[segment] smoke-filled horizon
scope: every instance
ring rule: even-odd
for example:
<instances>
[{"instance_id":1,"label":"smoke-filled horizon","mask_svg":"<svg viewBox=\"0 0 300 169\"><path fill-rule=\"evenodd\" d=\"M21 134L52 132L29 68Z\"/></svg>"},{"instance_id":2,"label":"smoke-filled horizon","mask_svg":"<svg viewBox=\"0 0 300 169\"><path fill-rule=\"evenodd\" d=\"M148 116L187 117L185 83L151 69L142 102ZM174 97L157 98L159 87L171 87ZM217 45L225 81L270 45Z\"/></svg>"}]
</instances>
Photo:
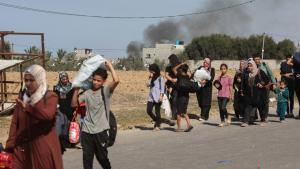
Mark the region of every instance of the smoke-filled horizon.
<instances>
[{"instance_id":1,"label":"smoke-filled horizon","mask_svg":"<svg viewBox=\"0 0 300 169\"><path fill-rule=\"evenodd\" d=\"M198 15L194 15L177 19L166 19L154 24L149 25L144 31L143 36L143 42L139 42L148 47L154 47L155 43L162 43L167 42L174 43L176 39L184 40L186 45L195 37L205 36L218 33L226 34L235 37L246 37L253 34L273 33L286 34L281 31L276 32L276 29L281 30L289 29L289 27L285 28L285 25L281 24L277 25L276 20L280 17L272 14L280 13L281 17L286 16L284 10L288 10L297 4L300 5L300 1L294 1L290 4L283 0L255 0L254 2L246 5L228 9L222 11ZM198 3L202 5L194 8L196 9L190 12L198 12L218 9L245 2L247 0L206 0L206 3ZM279 22L286 22L282 18ZM289 36L284 38L290 38Z\"/></svg>"},{"instance_id":2,"label":"smoke-filled horizon","mask_svg":"<svg viewBox=\"0 0 300 169\"><path fill-rule=\"evenodd\" d=\"M143 38L146 46L154 46L155 43L160 43L168 41L173 42L177 39L183 40L189 43L193 38L217 33L222 33L233 36L247 36L253 34L264 33L262 32L255 32L253 28L255 25L255 20L256 15L252 14L253 10L249 10L253 4L263 0L257 0L247 5L228 9L222 11L210 13L199 15L194 15L182 18L178 20L170 19L161 21L158 23L149 25L144 31ZM245 0L207 0L204 6L197 7L194 12L198 12L218 9L230 6L234 4L245 2ZM271 10L277 10L284 4L283 0L265 0L263 5L259 6L255 11L259 12L268 12Z\"/></svg>"}]
</instances>

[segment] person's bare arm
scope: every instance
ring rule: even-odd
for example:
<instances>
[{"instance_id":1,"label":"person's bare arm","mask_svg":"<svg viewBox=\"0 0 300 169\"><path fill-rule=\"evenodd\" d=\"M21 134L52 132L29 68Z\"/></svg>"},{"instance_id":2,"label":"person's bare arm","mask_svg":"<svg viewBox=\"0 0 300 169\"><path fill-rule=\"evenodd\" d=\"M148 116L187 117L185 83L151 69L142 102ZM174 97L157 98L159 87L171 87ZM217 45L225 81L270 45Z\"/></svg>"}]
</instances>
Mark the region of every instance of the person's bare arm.
<instances>
[{"instance_id":1,"label":"person's bare arm","mask_svg":"<svg viewBox=\"0 0 300 169\"><path fill-rule=\"evenodd\" d=\"M112 61L106 61L105 64L107 68L107 70L111 72L112 76L112 80L113 80L108 86L110 90L111 94L112 93L120 82L119 77L117 75L116 71L115 71L113 66L111 62Z\"/></svg>"},{"instance_id":2,"label":"person's bare arm","mask_svg":"<svg viewBox=\"0 0 300 169\"><path fill-rule=\"evenodd\" d=\"M80 88L79 90L79 88L75 88L74 91L71 103L71 107L73 108L77 108L78 106L78 97Z\"/></svg>"},{"instance_id":3,"label":"person's bare arm","mask_svg":"<svg viewBox=\"0 0 300 169\"><path fill-rule=\"evenodd\" d=\"M176 76L178 72L177 69L184 64L186 63L182 63L180 64L176 65L178 66L173 67L172 71L173 71Z\"/></svg>"}]
</instances>

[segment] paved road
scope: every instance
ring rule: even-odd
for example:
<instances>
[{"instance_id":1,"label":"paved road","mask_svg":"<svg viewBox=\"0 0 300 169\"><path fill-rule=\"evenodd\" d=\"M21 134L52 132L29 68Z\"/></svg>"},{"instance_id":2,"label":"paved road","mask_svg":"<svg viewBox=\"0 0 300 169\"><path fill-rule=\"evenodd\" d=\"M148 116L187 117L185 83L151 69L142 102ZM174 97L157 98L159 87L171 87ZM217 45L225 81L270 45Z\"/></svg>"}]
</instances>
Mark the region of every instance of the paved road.
<instances>
[{"instance_id":1,"label":"paved road","mask_svg":"<svg viewBox=\"0 0 300 169\"><path fill-rule=\"evenodd\" d=\"M119 133L117 142L115 146L109 149L109 155L113 169L256 169L260 166L261 169L296 169L300 168L300 120L288 119L286 123L279 123L277 117L269 117L270 122L264 127L257 125L244 128L239 127L237 123L233 124L229 127L220 128L216 127L217 117L213 117L209 124L200 124L199 121L193 120L194 128L191 133L179 133L173 132L173 129L166 126L164 130L158 132L154 132L147 128L140 130L124 131ZM81 150L77 150L71 149L63 156L65 169L73 169L82 168L82 155ZM94 164L94 168L101 168L95 159Z\"/></svg>"}]
</instances>

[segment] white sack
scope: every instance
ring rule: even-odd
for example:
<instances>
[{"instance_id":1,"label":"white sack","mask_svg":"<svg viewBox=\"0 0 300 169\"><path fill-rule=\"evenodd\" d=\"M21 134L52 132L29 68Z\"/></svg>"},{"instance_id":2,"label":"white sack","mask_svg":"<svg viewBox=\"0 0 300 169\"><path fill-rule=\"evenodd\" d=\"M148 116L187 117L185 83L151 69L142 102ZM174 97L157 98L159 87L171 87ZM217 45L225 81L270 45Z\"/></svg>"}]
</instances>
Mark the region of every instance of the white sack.
<instances>
[{"instance_id":1,"label":"white sack","mask_svg":"<svg viewBox=\"0 0 300 169\"><path fill-rule=\"evenodd\" d=\"M197 82L201 81L202 80L209 80L211 79L210 72L204 68L200 68L202 69L196 71L194 74L194 81Z\"/></svg>"},{"instance_id":2,"label":"white sack","mask_svg":"<svg viewBox=\"0 0 300 169\"><path fill-rule=\"evenodd\" d=\"M161 107L162 108L165 110L165 114L167 117L171 117L172 115L170 103L168 98L166 94L164 94L164 95Z\"/></svg>"},{"instance_id":3,"label":"white sack","mask_svg":"<svg viewBox=\"0 0 300 169\"><path fill-rule=\"evenodd\" d=\"M72 83L72 87L79 87L84 89L88 89L91 88L91 81L90 76L91 78L92 73L100 67L104 69L106 69L104 62L107 60L100 55L96 55L84 61L79 70Z\"/></svg>"}]
</instances>

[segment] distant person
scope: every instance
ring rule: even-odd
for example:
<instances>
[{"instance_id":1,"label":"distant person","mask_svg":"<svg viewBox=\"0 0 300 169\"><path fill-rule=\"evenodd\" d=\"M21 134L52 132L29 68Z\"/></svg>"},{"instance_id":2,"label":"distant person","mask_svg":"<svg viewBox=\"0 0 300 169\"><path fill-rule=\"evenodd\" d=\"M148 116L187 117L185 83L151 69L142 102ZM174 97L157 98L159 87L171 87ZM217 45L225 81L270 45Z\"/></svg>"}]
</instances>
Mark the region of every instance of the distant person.
<instances>
[{"instance_id":1,"label":"distant person","mask_svg":"<svg viewBox=\"0 0 300 169\"><path fill-rule=\"evenodd\" d=\"M298 101L298 106L299 104L300 105L300 52L296 52L294 57L293 58L293 66L295 81L295 90ZM297 118L300 119L300 106L299 107L299 109Z\"/></svg>"},{"instance_id":2,"label":"distant person","mask_svg":"<svg viewBox=\"0 0 300 169\"><path fill-rule=\"evenodd\" d=\"M187 109L189 102L189 92L181 90L178 88L177 108L177 127L176 131L178 132L182 131L186 132L190 132L193 128L194 127L190 124L190 120L188 114ZM183 63L179 64L172 69L175 75L177 76L178 82L183 80L190 81L191 75L191 73L187 64ZM187 129L183 130L181 128L181 116L184 116L185 119L187 124Z\"/></svg>"},{"instance_id":3,"label":"distant person","mask_svg":"<svg viewBox=\"0 0 300 169\"><path fill-rule=\"evenodd\" d=\"M287 109L289 95L289 91L286 85L285 81L280 81L274 91L277 97L277 108L276 112L277 112L280 118L280 122L284 122L285 118L285 113Z\"/></svg>"},{"instance_id":4,"label":"distant person","mask_svg":"<svg viewBox=\"0 0 300 169\"><path fill-rule=\"evenodd\" d=\"M178 58L175 54L173 54L168 57L169 61L169 64L166 68L165 72L165 76L167 80L166 85L167 90L167 94L169 95L171 107L172 113L172 119L176 119L177 111L177 98L178 92L176 88L177 78L172 69L179 64L180 64L180 62Z\"/></svg>"},{"instance_id":5,"label":"distant person","mask_svg":"<svg viewBox=\"0 0 300 169\"><path fill-rule=\"evenodd\" d=\"M65 127L68 131L70 122L72 121L73 115L75 109L71 107L72 98L74 93L74 91L72 88L72 84L69 80L69 76L68 76L67 72L63 71L59 73L59 79L57 83L53 88L53 90L58 96L59 111L57 115L62 115L58 117L60 118L60 119L65 117L67 118L66 122L65 120L60 120L55 124L58 124L58 122L63 122L66 124L60 124L63 125L69 125ZM75 147L75 144L70 144L68 134L64 135L65 134L60 134L59 136L62 152L63 154L66 150L66 148ZM58 114L61 113L63 114Z\"/></svg>"},{"instance_id":6,"label":"distant person","mask_svg":"<svg viewBox=\"0 0 300 169\"><path fill-rule=\"evenodd\" d=\"M43 67L37 65L33 65L25 70L24 76L24 80L26 88L20 95L16 102L15 110L13 114L9 135L6 145L6 150L13 152L13 169L62 169L63 165L59 141L55 126L55 118L58 98L55 92L47 91L46 72Z\"/></svg>"},{"instance_id":7,"label":"distant person","mask_svg":"<svg viewBox=\"0 0 300 169\"><path fill-rule=\"evenodd\" d=\"M83 169L92 169L94 156L96 156L96 158L100 164L104 169L110 169L111 165L108 156L108 152L107 148L108 144L108 131L110 127L108 119L109 119L110 105L110 99L115 89L119 83L119 79L110 61L106 61L105 64L107 69L111 72L113 81L107 85L104 85L108 76L107 71L99 67L92 75L92 89L88 89L82 94L78 97L79 88L75 88L74 96L72 102L72 106L75 107L77 106L78 102L85 102L87 110L86 115L84 118L83 123L81 137L81 142L83 153ZM105 97L103 99L102 95Z\"/></svg>"},{"instance_id":8,"label":"distant person","mask_svg":"<svg viewBox=\"0 0 300 169\"><path fill-rule=\"evenodd\" d=\"M268 64L262 61L262 59L260 55L258 54L254 54L252 57L254 60L258 68L264 72L268 77L269 78L271 83L270 83L265 86L267 92L267 96L264 101L263 99L264 105L264 107L263 108L259 110L259 113L261 118L261 122L266 122L269 112L269 92L272 87L276 84L276 80Z\"/></svg>"},{"instance_id":9,"label":"distant person","mask_svg":"<svg viewBox=\"0 0 300 169\"><path fill-rule=\"evenodd\" d=\"M243 80L244 78L247 65L247 63L245 60L241 60L240 62L240 66L238 70L237 69L234 78L233 84L234 94L234 101L233 105L235 113L235 117L239 122L240 118L240 117L244 117L245 103L242 87L243 85Z\"/></svg>"},{"instance_id":10,"label":"distant person","mask_svg":"<svg viewBox=\"0 0 300 169\"><path fill-rule=\"evenodd\" d=\"M220 82L220 86L218 89L218 103L220 116L221 122L219 125L219 127L227 126L230 125L230 120L228 114L227 108L227 104L232 97L231 93L231 89L233 81L231 76L227 74L228 68L227 64L222 63L220 66L221 75L218 78L219 84Z\"/></svg>"},{"instance_id":11,"label":"distant person","mask_svg":"<svg viewBox=\"0 0 300 169\"><path fill-rule=\"evenodd\" d=\"M289 93L289 99L288 97L289 105L287 102L287 117L294 117L293 113L294 105L294 97L295 81L295 77L293 73L293 59L291 55L287 55L286 57L286 61L282 62L280 66L281 81L284 81L287 85L287 86Z\"/></svg>"},{"instance_id":12,"label":"distant person","mask_svg":"<svg viewBox=\"0 0 300 169\"><path fill-rule=\"evenodd\" d=\"M201 87L196 93L198 104L201 110L200 116L199 120L201 121L205 120L206 122L209 118L209 113L211 108L212 96L212 83L214 79L215 75L215 69L211 67L211 59L209 58L205 58L203 61L203 65L198 68L199 71L202 68L204 68L210 72L211 79L209 80L204 80L200 82L202 87Z\"/></svg>"},{"instance_id":13,"label":"distant person","mask_svg":"<svg viewBox=\"0 0 300 169\"><path fill-rule=\"evenodd\" d=\"M69 80L69 76L68 76L67 72L64 71L60 72L59 73L59 80L57 84L53 87L53 91L58 95L59 110L64 114L66 115L69 121L71 121L73 117L74 110L75 109L70 106L72 101L72 96L73 98L74 91L72 88L72 84Z\"/></svg>"},{"instance_id":14,"label":"distant person","mask_svg":"<svg viewBox=\"0 0 300 169\"><path fill-rule=\"evenodd\" d=\"M155 123L154 126L153 130L155 131L159 131L161 126L162 120L160 111L164 95L165 91L165 81L163 77L162 77L160 73L160 69L158 65L156 64L151 64L149 67L149 74L150 74L148 79L147 86L148 87L150 88L149 99L148 97L147 108L147 113ZM176 125L172 122L165 119L164 118L163 122L167 122L169 125L173 126ZM153 108L155 108L155 116L153 113Z\"/></svg>"},{"instance_id":15,"label":"distant person","mask_svg":"<svg viewBox=\"0 0 300 169\"><path fill-rule=\"evenodd\" d=\"M243 122L241 126L244 127L248 126L248 124L254 124L254 118L256 109L260 110L264 108L265 104L265 101L267 97L267 90L265 87L269 82L270 81L268 77L263 71L259 69L253 59L249 59L248 62L248 68L247 72L243 81L243 92L245 100L246 105L244 118ZM263 115L261 116L262 120L262 125L265 125L263 124L264 122L266 117Z\"/></svg>"}]
</instances>

